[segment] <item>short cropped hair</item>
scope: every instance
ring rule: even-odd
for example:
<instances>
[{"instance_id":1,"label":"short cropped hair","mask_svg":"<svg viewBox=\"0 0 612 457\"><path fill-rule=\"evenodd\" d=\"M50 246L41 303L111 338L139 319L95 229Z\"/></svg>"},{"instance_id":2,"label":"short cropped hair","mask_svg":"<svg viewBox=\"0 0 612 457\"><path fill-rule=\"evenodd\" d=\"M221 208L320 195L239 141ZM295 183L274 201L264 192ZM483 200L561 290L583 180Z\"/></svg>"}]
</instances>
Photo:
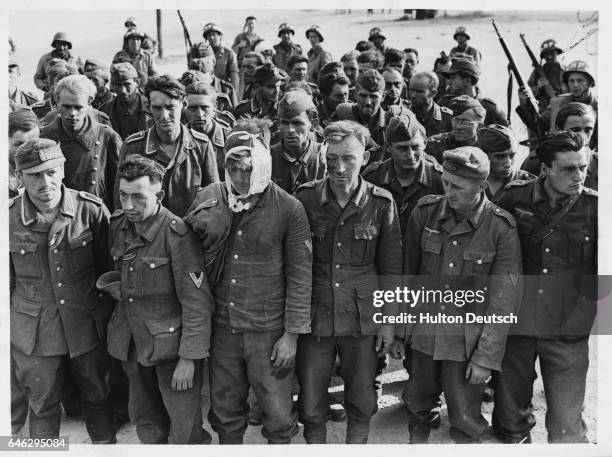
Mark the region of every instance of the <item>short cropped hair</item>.
<instances>
[{"instance_id":1,"label":"short cropped hair","mask_svg":"<svg viewBox=\"0 0 612 457\"><path fill-rule=\"evenodd\" d=\"M40 126L39 122L37 117L31 109L27 108L23 108L16 111L12 112L8 114L9 126L9 137L15 133L19 131L28 132Z\"/></svg>"},{"instance_id":2,"label":"short cropped hair","mask_svg":"<svg viewBox=\"0 0 612 457\"><path fill-rule=\"evenodd\" d=\"M336 144L342 142L351 137L356 138L362 145L365 148L370 136L369 130L360 124L350 120L341 120L329 124L324 131L324 139L326 143Z\"/></svg>"},{"instance_id":3,"label":"short cropped hair","mask_svg":"<svg viewBox=\"0 0 612 457\"><path fill-rule=\"evenodd\" d=\"M544 163L547 167L551 167L553 162L556 158L556 154L562 152L578 152L586 146L584 136L580 134L569 131L560 131L547 136L537 147L535 152L541 163Z\"/></svg>"},{"instance_id":4,"label":"short cropped hair","mask_svg":"<svg viewBox=\"0 0 612 457\"><path fill-rule=\"evenodd\" d=\"M135 154L127 157L120 164L118 170L118 177L131 181L138 179L145 176L149 178L151 184L161 183L165 174L165 170L160 164L155 161L139 155Z\"/></svg>"},{"instance_id":5,"label":"short cropped hair","mask_svg":"<svg viewBox=\"0 0 612 457\"><path fill-rule=\"evenodd\" d=\"M562 107L558 112L555 120L555 124L558 130L563 130L566 121L568 117L573 116L592 116L595 121L596 117L596 114L592 106L583 103L575 102L570 102Z\"/></svg>"},{"instance_id":6,"label":"short cropped hair","mask_svg":"<svg viewBox=\"0 0 612 457\"><path fill-rule=\"evenodd\" d=\"M373 43L365 40L360 40L356 45L355 50L362 52L370 50L374 48L374 47Z\"/></svg>"},{"instance_id":7,"label":"short cropped hair","mask_svg":"<svg viewBox=\"0 0 612 457\"><path fill-rule=\"evenodd\" d=\"M153 91L161 92L174 99L182 100L186 96L185 87L180 82L170 75L164 74L165 75L156 76L148 79L147 83L145 84L144 91L145 97L150 100L150 93Z\"/></svg>"},{"instance_id":8,"label":"short cropped hair","mask_svg":"<svg viewBox=\"0 0 612 457\"><path fill-rule=\"evenodd\" d=\"M384 61L386 66L390 63L399 63L404 64L406 60L406 56L403 51L392 48L387 49L384 54Z\"/></svg>"},{"instance_id":9,"label":"short cropped hair","mask_svg":"<svg viewBox=\"0 0 612 457\"><path fill-rule=\"evenodd\" d=\"M214 97L216 100L218 93L215 88L211 85L205 82L200 81L196 81L189 85L185 89L186 95L204 95Z\"/></svg>"},{"instance_id":10,"label":"short cropped hair","mask_svg":"<svg viewBox=\"0 0 612 457\"><path fill-rule=\"evenodd\" d=\"M304 56L300 55L293 55L295 56L291 56L287 62L287 67L290 71L291 70L295 64L303 62L304 63L308 64L308 58Z\"/></svg>"},{"instance_id":11,"label":"short cropped hair","mask_svg":"<svg viewBox=\"0 0 612 457\"><path fill-rule=\"evenodd\" d=\"M330 94L335 84L346 85L350 84L349 80L344 73L340 74L336 73L331 73L326 75L319 80L319 89L321 94L325 96Z\"/></svg>"},{"instance_id":12,"label":"short cropped hair","mask_svg":"<svg viewBox=\"0 0 612 457\"><path fill-rule=\"evenodd\" d=\"M269 148L271 136L271 128L273 124L271 120L264 118L246 117L236 121L230 133L236 131L245 131L259 136L264 144Z\"/></svg>"},{"instance_id":13,"label":"short cropped hair","mask_svg":"<svg viewBox=\"0 0 612 457\"><path fill-rule=\"evenodd\" d=\"M355 50L351 50L343 55L340 60L343 64L344 63L354 60L356 61L360 53L359 51Z\"/></svg>"},{"instance_id":14,"label":"short cropped hair","mask_svg":"<svg viewBox=\"0 0 612 457\"><path fill-rule=\"evenodd\" d=\"M414 53L417 57L418 60L419 55L418 51L416 49L412 48L405 48L403 51L406 56L409 53Z\"/></svg>"},{"instance_id":15,"label":"short cropped hair","mask_svg":"<svg viewBox=\"0 0 612 457\"><path fill-rule=\"evenodd\" d=\"M86 95L92 100L96 97L97 90L94 84L84 75L70 75L61 79L57 84L54 90L55 100L59 100L60 93L65 90L75 95Z\"/></svg>"},{"instance_id":16,"label":"short cropped hair","mask_svg":"<svg viewBox=\"0 0 612 457\"><path fill-rule=\"evenodd\" d=\"M428 71L425 71L414 74L411 78L411 81L416 78L425 78L429 80L428 88L431 90L436 90L439 86L439 79L437 75L433 72Z\"/></svg>"}]
</instances>

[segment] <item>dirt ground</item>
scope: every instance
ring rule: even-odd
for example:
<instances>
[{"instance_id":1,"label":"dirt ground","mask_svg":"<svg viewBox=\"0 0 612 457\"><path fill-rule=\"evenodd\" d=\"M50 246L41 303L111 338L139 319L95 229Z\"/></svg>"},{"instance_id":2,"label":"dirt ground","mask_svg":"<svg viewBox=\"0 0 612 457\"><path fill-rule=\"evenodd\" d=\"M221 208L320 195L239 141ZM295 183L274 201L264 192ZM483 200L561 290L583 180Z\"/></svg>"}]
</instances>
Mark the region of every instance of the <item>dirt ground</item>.
<instances>
[{"instance_id":1,"label":"dirt ground","mask_svg":"<svg viewBox=\"0 0 612 457\"><path fill-rule=\"evenodd\" d=\"M297 31L295 39L306 51L309 47L303 32L312 24L319 24L324 34L326 47L338 60L344 52L354 48L355 42L367 38L369 28L380 26L388 36L387 45L400 48L412 47L420 50L420 70L431 70L434 60L443 49L448 53L453 44L452 36L456 26L465 25L472 36L471 44L483 53L481 89L506 109L507 62L491 25L491 15L495 15L500 30L504 35L526 81L531 70L529 59L519 39L519 33L524 33L536 54L543 40L554 37L562 48L567 48L584 36L587 30L579 21L590 18L592 13L584 12L578 17L576 12L522 12L484 13L477 16L455 11L448 11L448 16L425 21L398 22L401 10L366 17L365 10L353 10L352 14L335 14L333 10L323 11L287 10L184 10L183 14L190 30L193 41L201 41L201 25L213 21L225 29L224 41L229 46L237 33L241 32L243 18L251 13L258 17L257 33L275 43L278 24L289 21ZM121 48L124 18L135 15L140 28L151 35L155 35L155 10L91 11L13 11L9 13L9 32L17 46L17 56L21 65L23 86L33 90L33 76L38 58L51 50L50 43L54 32L68 31L74 43L73 53L86 57L94 57L110 63L113 55ZM406 375L398 362L392 362L385 375L384 393L379 402L380 410L373 419L370 443L408 443L406 414L401 402L401 392ZM185 48L176 10L163 10L163 33L165 58L158 63L158 70L178 76L185 70ZM591 339L591 363L588 375L584 414L591 442L596 441L597 405L597 356L596 339ZM579 59L588 61L596 73L597 55L597 42L595 34L567 52L563 59L567 63ZM544 424L545 402L542 384L538 379L534 398L535 412L538 422L533 434L533 442L546 443ZM63 422L61 434L70 436L71 443L88 443L87 434L83 422L67 419ZM442 426L431 434L431 443L449 443L447 412L443 409ZM329 422L329 443L342 443L346 424ZM119 443L138 443L133 425L122 427L118 435ZM248 427L246 443L265 443L258 427ZM513 126L522 140L526 137L525 128L514 114ZM483 405L484 415L490 420L491 404ZM297 443L304 443L301 434L293 440ZM337 387L336 395L341 396L341 387ZM514 93L513 108L518 103Z\"/></svg>"}]
</instances>

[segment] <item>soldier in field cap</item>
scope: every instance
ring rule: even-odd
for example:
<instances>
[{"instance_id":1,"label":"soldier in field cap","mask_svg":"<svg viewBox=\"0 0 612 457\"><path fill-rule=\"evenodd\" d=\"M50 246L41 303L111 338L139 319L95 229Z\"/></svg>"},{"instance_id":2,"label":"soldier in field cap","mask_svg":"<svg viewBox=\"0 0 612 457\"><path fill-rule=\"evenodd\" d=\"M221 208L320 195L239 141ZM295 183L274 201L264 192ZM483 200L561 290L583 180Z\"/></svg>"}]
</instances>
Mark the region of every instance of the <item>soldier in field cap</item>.
<instances>
[{"instance_id":1,"label":"soldier in field cap","mask_svg":"<svg viewBox=\"0 0 612 457\"><path fill-rule=\"evenodd\" d=\"M426 275L429 287L441 289L487 290L483 301L466 304L421 303L410 312L433 315L462 316L468 311L480 316L496 314L505 316L514 311L520 296L517 277L521 272L521 254L516 222L512 216L489 201L484 191L490 165L486 154L477 147L466 146L444 152L442 178L445 195L429 195L420 199L409 220L404 236L404 273L412 287L420 287L414 275ZM440 394L444 392L448 408L451 438L458 443L480 442L488 428L488 423L481 413L482 395L492 372L500 370L509 323L466 324L426 323L417 318L416 324L406 324L404 335L399 335L391 355L406 359L410 375L403 397L409 416L410 443L426 443L440 403Z\"/></svg>"},{"instance_id":2,"label":"soldier in field cap","mask_svg":"<svg viewBox=\"0 0 612 457\"><path fill-rule=\"evenodd\" d=\"M492 202L496 202L503 192L504 187L510 182L518 179L523 180L529 180L536 177L529 172L515 168L515 160L518 150L518 142L512 130L508 127L494 124L478 129L477 134L477 146L481 149L488 155L490 162L490 174L488 178L488 186L486 189L487 196Z\"/></svg>"},{"instance_id":3,"label":"soldier in field cap","mask_svg":"<svg viewBox=\"0 0 612 457\"><path fill-rule=\"evenodd\" d=\"M281 84L283 80L282 76L276 67L270 63L266 63L257 69L252 77L252 98L242 102L235 108L235 114L237 119L244 118L248 116L260 118L266 118L274 122L271 132L273 136L277 130L277 116L278 102Z\"/></svg>"},{"instance_id":4,"label":"soldier in field cap","mask_svg":"<svg viewBox=\"0 0 612 457\"><path fill-rule=\"evenodd\" d=\"M9 202L11 362L13 366L12 393L12 425L23 424L29 411L29 438L58 438L62 412L61 403L65 367L69 369L79 390L85 423L92 443L112 443L116 441L108 399L109 391L106 380L110 366L110 358L105 348L106 328L113 304L95 290L96 278L109 270L111 265L107 247L110 214L100 198L86 192L69 189L63 185L65 158L56 140L35 138L24 143L15 153L15 170L25 192ZM23 391L27 399L26 405L21 402Z\"/></svg>"}]
</instances>

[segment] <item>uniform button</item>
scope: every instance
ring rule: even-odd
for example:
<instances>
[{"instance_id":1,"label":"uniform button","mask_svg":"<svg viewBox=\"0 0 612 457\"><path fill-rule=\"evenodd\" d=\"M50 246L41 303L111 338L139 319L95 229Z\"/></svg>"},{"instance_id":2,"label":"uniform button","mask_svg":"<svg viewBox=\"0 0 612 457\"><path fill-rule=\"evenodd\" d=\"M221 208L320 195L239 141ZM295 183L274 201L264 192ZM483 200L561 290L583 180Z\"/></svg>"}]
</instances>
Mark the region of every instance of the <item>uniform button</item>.
<instances>
[{"instance_id":1,"label":"uniform button","mask_svg":"<svg viewBox=\"0 0 612 457\"><path fill-rule=\"evenodd\" d=\"M83 241L82 244L82 246L86 246L87 245L87 241Z\"/></svg>"},{"instance_id":2,"label":"uniform button","mask_svg":"<svg viewBox=\"0 0 612 457\"><path fill-rule=\"evenodd\" d=\"M487 286L483 286L483 290L486 291L488 290L488 287Z\"/></svg>"},{"instance_id":3,"label":"uniform button","mask_svg":"<svg viewBox=\"0 0 612 457\"><path fill-rule=\"evenodd\" d=\"M64 303L65 305L65 300L61 299L59 303L63 305Z\"/></svg>"},{"instance_id":4,"label":"uniform button","mask_svg":"<svg viewBox=\"0 0 612 457\"><path fill-rule=\"evenodd\" d=\"M544 293L543 292L543 289L539 289L538 292L540 294Z\"/></svg>"},{"instance_id":5,"label":"uniform button","mask_svg":"<svg viewBox=\"0 0 612 457\"><path fill-rule=\"evenodd\" d=\"M368 240L372 240L372 236L370 234L368 237Z\"/></svg>"},{"instance_id":6,"label":"uniform button","mask_svg":"<svg viewBox=\"0 0 612 457\"><path fill-rule=\"evenodd\" d=\"M543 250L547 253L548 253L550 252L550 248L545 248L545 250Z\"/></svg>"},{"instance_id":7,"label":"uniform button","mask_svg":"<svg viewBox=\"0 0 612 457\"><path fill-rule=\"evenodd\" d=\"M57 287L60 288L63 286L63 283L59 282L58 281Z\"/></svg>"},{"instance_id":8,"label":"uniform button","mask_svg":"<svg viewBox=\"0 0 612 457\"><path fill-rule=\"evenodd\" d=\"M339 241L337 244L338 247L341 247L342 245L341 241L340 243Z\"/></svg>"},{"instance_id":9,"label":"uniform button","mask_svg":"<svg viewBox=\"0 0 612 457\"><path fill-rule=\"evenodd\" d=\"M234 259L238 259L239 257L236 253L234 256Z\"/></svg>"},{"instance_id":10,"label":"uniform button","mask_svg":"<svg viewBox=\"0 0 612 457\"><path fill-rule=\"evenodd\" d=\"M544 273L548 273L548 269L547 268L543 268L542 272Z\"/></svg>"},{"instance_id":11,"label":"uniform button","mask_svg":"<svg viewBox=\"0 0 612 457\"><path fill-rule=\"evenodd\" d=\"M233 307L234 305L235 307L235 303L234 302L230 302L229 305Z\"/></svg>"},{"instance_id":12,"label":"uniform button","mask_svg":"<svg viewBox=\"0 0 612 457\"><path fill-rule=\"evenodd\" d=\"M502 212L501 211L499 208L495 208L495 212L498 213Z\"/></svg>"},{"instance_id":13,"label":"uniform button","mask_svg":"<svg viewBox=\"0 0 612 457\"><path fill-rule=\"evenodd\" d=\"M344 221L342 221L338 224L341 226L344 226Z\"/></svg>"},{"instance_id":14,"label":"uniform button","mask_svg":"<svg viewBox=\"0 0 612 457\"><path fill-rule=\"evenodd\" d=\"M152 263L149 265L151 269L154 269L156 265L154 264L156 263Z\"/></svg>"},{"instance_id":15,"label":"uniform button","mask_svg":"<svg viewBox=\"0 0 612 457\"><path fill-rule=\"evenodd\" d=\"M98 145L100 144L100 141L95 141L95 144Z\"/></svg>"},{"instance_id":16,"label":"uniform button","mask_svg":"<svg viewBox=\"0 0 612 457\"><path fill-rule=\"evenodd\" d=\"M453 246L455 246L459 243L455 240L453 240L452 243Z\"/></svg>"},{"instance_id":17,"label":"uniform button","mask_svg":"<svg viewBox=\"0 0 612 457\"><path fill-rule=\"evenodd\" d=\"M98 169L99 168L95 167L94 166L93 171L97 171Z\"/></svg>"},{"instance_id":18,"label":"uniform button","mask_svg":"<svg viewBox=\"0 0 612 457\"><path fill-rule=\"evenodd\" d=\"M242 236L242 231L240 230L238 230L237 234L238 236Z\"/></svg>"},{"instance_id":19,"label":"uniform button","mask_svg":"<svg viewBox=\"0 0 612 457\"><path fill-rule=\"evenodd\" d=\"M174 332L175 328L174 327L170 327L169 330L169 332Z\"/></svg>"},{"instance_id":20,"label":"uniform button","mask_svg":"<svg viewBox=\"0 0 612 457\"><path fill-rule=\"evenodd\" d=\"M25 250L21 249L20 252L21 255L24 255L25 254Z\"/></svg>"},{"instance_id":21,"label":"uniform button","mask_svg":"<svg viewBox=\"0 0 612 457\"><path fill-rule=\"evenodd\" d=\"M171 224L174 225L177 223L176 220L172 219L174 220L171 220Z\"/></svg>"},{"instance_id":22,"label":"uniform button","mask_svg":"<svg viewBox=\"0 0 612 457\"><path fill-rule=\"evenodd\" d=\"M95 185L96 183L96 181L94 180L90 182L92 183L90 184Z\"/></svg>"},{"instance_id":23,"label":"uniform button","mask_svg":"<svg viewBox=\"0 0 612 457\"><path fill-rule=\"evenodd\" d=\"M589 241L590 239L587 235L585 238L585 241Z\"/></svg>"},{"instance_id":24,"label":"uniform button","mask_svg":"<svg viewBox=\"0 0 612 457\"><path fill-rule=\"evenodd\" d=\"M94 159L99 159L99 155L97 153L95 156L94 154Z\"/></svg>"},{"instance_id":25,"label":"uniform button","mask_svg":"<svg viewBox=\"0 0 612 457\"><path fill-rule=\"evenodd\" d=\"M236 279L231 279L231 283L234 284L237 282Z\"/></svg>"},{"instance_id":26,"label":"uniform button","mask_svg":"<svg viewBox=\"0 0 612 457\"><path fill-rule=\"evenodd\" d=\"M130 297L128 300L129 303L130 301L130 303L134 301L134 299Z\"/></svg>"},{"instance_id":27,"label":"uniform button","mask_svg":"<svg viewBox=\"0 0 612 457\"><path fill-rule=\"evenodd\" d=\"M338 269L340 269L342 267L338 264L336 264L335 268Z\"/></svg>"},{"instance_id":28,"label":"uniform button","mask_svg":"<svg viewBox=\"0 0 612 457\"><path fill-rule=\"evenodd\" d=\"M129 271L131 272L135 270L134 269L133 267L129 267Z\"/></svg>"},{"instance_id":29,"label":"uniform button","mask_svg":"<svg viewBox=\"0 0 612 457\"><path fill-rule=\"evenodd\" d=\"M38 377L34 379L36 380L34 381L39 382L40 380L40 378Z\"/></svg>"},{"instance_id":30,"label":"uniform button","mask_svg":"<svg viewBox=\"0 0 612 457\"><path fill-rule=\"evenodd\" d=\"M453 262L451 262L447 265L451 268L453 268L455 266Z\"/></svg>"},{"instance_id":31,"label":"uniform button","mask_svg":"<svg viewBox=\"0 0 612 457\"><path fill-rule=\"evenodd\" d=\"M61 269L61 268L59 265L57 268L56 266L56 271L60 271Z\"/></svg>"},{"instance_id":32,"label":"uniform button","mask_svg":"<svg viewBox=\"0 0 612 457\"><path fill-rule=\"evenodd\" d=\"M55 248L53 251L54 254L57 254L58 252L57 248L56 250Z\"/></svg>"},{"instance_id":33,"label":"uniform button","mask_svg":"<svg viewBox=\"0 0 612 457\"><path fill-rule=\"evenodd\" d=\"M482 259L478 259L477 262L477 264L482 264L483 263Z\"/></svg>"},{"instance_id":34,"label":"uniform button","mask_svg":"<svg viewBox=\"0 0 612 457\"><path fill-rule=\"evenodd\" d=\"M339 283L335 283L335 287L339 287L341 285Z\"/></svg>"}]
</instances>

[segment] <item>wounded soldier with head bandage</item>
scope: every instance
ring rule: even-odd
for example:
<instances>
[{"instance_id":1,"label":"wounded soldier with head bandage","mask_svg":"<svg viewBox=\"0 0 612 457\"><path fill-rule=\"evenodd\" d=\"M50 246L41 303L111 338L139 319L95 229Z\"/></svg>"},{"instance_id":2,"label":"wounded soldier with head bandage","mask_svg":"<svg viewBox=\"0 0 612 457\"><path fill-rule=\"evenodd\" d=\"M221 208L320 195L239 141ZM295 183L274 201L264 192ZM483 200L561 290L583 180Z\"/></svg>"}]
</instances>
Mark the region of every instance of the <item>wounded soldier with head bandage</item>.
<instances>
[{"instance_id":1,"label":"wounded soldier with head bandage","mask_svg":"<svg viewBox=\"0 0 612 457\"><path fill-rule=\"evenodd\" d=\"M242 443L247 424L249 386L253 388L264 414L262 434L272 443L289 443L297 431L297 418L292 409L291 389L298 334L310 333L310 319L312 248L309 224L302 204L271 181L271 159L265 127L257 120L245 120L237 123L228 136L225 145L225 183L214 183L199 191L185 220L200 237L210 282L216 303L210 365L211 410L208 417L222 444Z\"/></svg>"}]
</instances>

